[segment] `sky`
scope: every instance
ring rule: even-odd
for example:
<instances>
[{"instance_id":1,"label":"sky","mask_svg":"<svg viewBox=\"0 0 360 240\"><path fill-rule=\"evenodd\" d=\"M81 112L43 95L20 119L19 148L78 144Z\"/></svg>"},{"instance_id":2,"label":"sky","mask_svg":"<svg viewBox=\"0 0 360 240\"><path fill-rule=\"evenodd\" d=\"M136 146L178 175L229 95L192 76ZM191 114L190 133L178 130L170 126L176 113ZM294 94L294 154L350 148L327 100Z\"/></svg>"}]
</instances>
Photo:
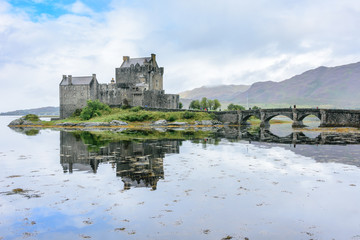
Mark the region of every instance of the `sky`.
<instances>
[{"instance_id":1,"label":"sky","mask_svg":"<svg viewBox=\"0 0 360 240\"><path fill-rule=\"evenodd\" d=\"M0 0L0 112L22 109L59 105L58 88L62 75L85 76L95 73L100 83L109 83L115 74L115 68L121 65L123 56L138 57L148 57L152 52L156 54L158 65L165 67L164 88L166 93L175 93L203 86L214 86L222 84L251 84L258 81L281 81L308 70L321 66L331 67L360 61L360 1L355 0L196 0L43 0Z\"/></svg>"}]
</instances>

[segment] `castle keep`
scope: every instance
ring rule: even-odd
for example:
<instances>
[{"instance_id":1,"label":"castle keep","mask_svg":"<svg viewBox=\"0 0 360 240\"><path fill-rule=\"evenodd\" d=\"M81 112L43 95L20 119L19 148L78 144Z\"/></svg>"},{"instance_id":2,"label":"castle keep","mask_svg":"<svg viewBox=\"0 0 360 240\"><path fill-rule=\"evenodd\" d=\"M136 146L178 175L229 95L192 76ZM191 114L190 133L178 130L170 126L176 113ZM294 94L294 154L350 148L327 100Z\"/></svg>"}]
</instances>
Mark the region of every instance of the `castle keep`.
<instances>
[{"instance_id":1,"label":"castle keep","mask_svg":"<svg viewBox=\"0 0 360 240\"><path fill-rule=\"evenodd\" d=\"M179 105L179 95L173 94L165 94L163 87L163 78L164 68L158 66L155 54L151 54L151 57L137 58L131 58L127 56L123 56L123 62L121 66L115 70L116 80L112 79L110 84L99 84L95 75L82 77L76 77L63 75L59 88L60 94L60 118L62 119L71 116L76 109L80 109L86 106L88 100L98 100L112 107L119 107L124 105L148 107L153 108L177 109Z\"/></svg>"}]
</instances>

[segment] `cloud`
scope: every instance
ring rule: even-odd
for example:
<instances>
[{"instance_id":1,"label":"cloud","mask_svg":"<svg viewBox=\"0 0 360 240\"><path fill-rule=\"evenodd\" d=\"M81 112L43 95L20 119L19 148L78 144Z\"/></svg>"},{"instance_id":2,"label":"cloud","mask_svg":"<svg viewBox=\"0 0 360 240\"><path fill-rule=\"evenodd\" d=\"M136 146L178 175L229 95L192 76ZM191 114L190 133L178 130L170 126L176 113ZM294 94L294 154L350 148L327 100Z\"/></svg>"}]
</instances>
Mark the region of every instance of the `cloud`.
<instances>
[{"instance_id":1,"label":"cloud","mask_svg":"<svg viewBox=\"0 0 360 240\"><path fill-rule=\"evenodd\" d=\"M360 20L360 2L347 0L341 1L332 0L322 1L293 1L277 0L269 2L264 0L252 1L225 0L220 2L215 0L177 1L113 1L100 11L85 0L61 6L65 11L59 16L44 12L33 20L33 12L27 13L24 8L14 6L4 0L0 0L0 80L3 86L0 90L1 99L11 99L7 105L1 105L1 111L48 105L58 106L58 84L63 74L86 75L96 73L100 82L108 82L114 75L114 69L122 64L122 56L127 55L134 57L148 56L152 53L157 53L158 64L165 67L164 88L169 94L206 85L231 84L250 84L256 81L280 81L320 65L333 66L359 61L360 47L360 35L357 24Z\"/></svg>"},{"instance_id":2,"label":"cloud","mask_svg":"<svg viewBox=\"0 0 360 240\"><path fill-rule=\"evenodd\" d=\"M94 14L93 10L80 1L78 0L72 4L68 6L65 6L65 10L66 9L72 13L76 14L87 15L92 15Z\"/></svg>"}]
</instances>

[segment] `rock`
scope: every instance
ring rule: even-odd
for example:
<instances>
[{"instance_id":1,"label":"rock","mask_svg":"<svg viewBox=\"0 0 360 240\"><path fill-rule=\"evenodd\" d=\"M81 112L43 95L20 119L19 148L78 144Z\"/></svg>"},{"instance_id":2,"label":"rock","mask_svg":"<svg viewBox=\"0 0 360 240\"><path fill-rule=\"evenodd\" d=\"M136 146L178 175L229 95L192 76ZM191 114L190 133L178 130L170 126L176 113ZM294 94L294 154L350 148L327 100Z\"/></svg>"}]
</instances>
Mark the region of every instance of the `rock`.
<instances>
[{"instance_id":1,"label":"rock","mask_svg":"<svg viewBox=\"0 0 360 240\"><path fill-rule=\"evenodd\" d=\"M109 126L111 125L107 122L86 122L78 124L78 126L87 127L100 127Z\"/></svg>"},{"instance_id":2,"label":"rock","mask_svg":"<svg viewBox=\"0 0 360 240\"><path fill-rule=\"evenodd\" d=\"M20 119L16 119L10 122L9 125L10 126L19 125L23 125L24 119L22 118L18 118Z\"/></svg>"},{"instance_id":3,"label":"rock","mask_svg":"<svg viewBox=\"0 0 360 240\"><path fill-rule=\"evenodd\" d=\"M77 126L77 124L76 123L64 122L65 123L60 123L54 124L57 126L70 127Z\"/></svg>"},{"instance_id":4,"label":"rock","mask_svg":"<svg viewBox=\"0 0 360 240\"><path fill-rule=\"evenodd\" d=\"M119 126L128 125L128 123L121 121L117 120L113 120L110 122L110 126Z\"/></svg>"},{"instance_id":5,"label":"rock","mask_svg":"<svg viewBox=\"0 0 360 240\"><path fill-rule=\"evenodd\" d=\"M201 125L213 125L212 121L210 120L202 120L201 123Z\"/></svg>"},{"instance_id":6,"label":"rock","mask_svg":"<svg viewBox=\"0 0 360 240\"><path fill-rule=\"evenodd\" d=\"M169 125L182 126L184 126L188 124L185 122L173 122L168 124Z\"/></svg>"},{"instance_id":7,"label":"rock","mask_svg":"<svg viewBox=\"0 0 360 240\"><path fill-rule=\"evenodd\" d=\"M201 121L197 121L196 120L195 125L222 125L223 123L217 120L203 120Z\"/></svg>"},{"instance_id":8,"label":"rock","mask_svg":"<svg viewBox=\"0 0 360 240\"><path fill-rule=\"evenodd\" d=\"M26 120L22 117L18 119L16 119L14 120L9 123L9 126L22 125L40 125L43 124L39 121L34 122L27 120Z\"/></svg>"},{"instance_id":9,"label":"rock","mask_svg":"<svg viewBox=\"0 0 360 240\"><path fill-rule=\"evenodd\" d=\"M164 126L162 125L167 125L167 121L163 119L153 122L153 125L159 125Z\"/></svg>"}]
</instances>

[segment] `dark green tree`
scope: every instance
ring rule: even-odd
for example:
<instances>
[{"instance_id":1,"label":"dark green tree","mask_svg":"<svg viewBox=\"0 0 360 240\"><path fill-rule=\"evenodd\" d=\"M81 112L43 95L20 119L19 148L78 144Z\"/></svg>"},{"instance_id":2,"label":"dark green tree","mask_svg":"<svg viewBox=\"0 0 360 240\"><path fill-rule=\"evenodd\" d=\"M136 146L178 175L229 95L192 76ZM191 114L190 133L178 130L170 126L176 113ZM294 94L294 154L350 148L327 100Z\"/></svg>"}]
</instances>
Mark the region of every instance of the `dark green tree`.
<instances>
[{"instance_id":1,"label":"dark green tree","mask_svg":"<svg viewBox=\"0 0 360 240\"><path fill-rule=\"evenodd\" d=\"M232 103L228 105L228 110L232 111L239 110L245 110L245 107L244 107L240 105L237 105Z\"/></svg>"},{"instance_id":2,"label":"dark green tree","mask_svg":"<svg viewBox=\"0 0 360 240\"><path fill-rule=\"evenodd\" d=\"M215 99L214 101L214 105L213 109L216 110L221 107L221 105L218 99Z\"/></svg>"},{"instance_id":3,"label":"dark green tree","mask_svg":"<svg viewBox=\"0 0 360 240\"><path fill-rule=\"evenodd\" d=\"M206 97L203 97L201 101L200 102L200 107L203 111L204 110L209 108L208 103L208 101Z\"/></svg>"},{"instance_id":4,"label":"dark green tree","mask_svg":"<svg viewBox=\"0 0 360 240\"><path fill-rule=\"evenodd\" d=\"M189 104L189 109L200 109L200 104L199 100L195 100L191 101L190 106Z\"/></svg>"}]
</instances>

